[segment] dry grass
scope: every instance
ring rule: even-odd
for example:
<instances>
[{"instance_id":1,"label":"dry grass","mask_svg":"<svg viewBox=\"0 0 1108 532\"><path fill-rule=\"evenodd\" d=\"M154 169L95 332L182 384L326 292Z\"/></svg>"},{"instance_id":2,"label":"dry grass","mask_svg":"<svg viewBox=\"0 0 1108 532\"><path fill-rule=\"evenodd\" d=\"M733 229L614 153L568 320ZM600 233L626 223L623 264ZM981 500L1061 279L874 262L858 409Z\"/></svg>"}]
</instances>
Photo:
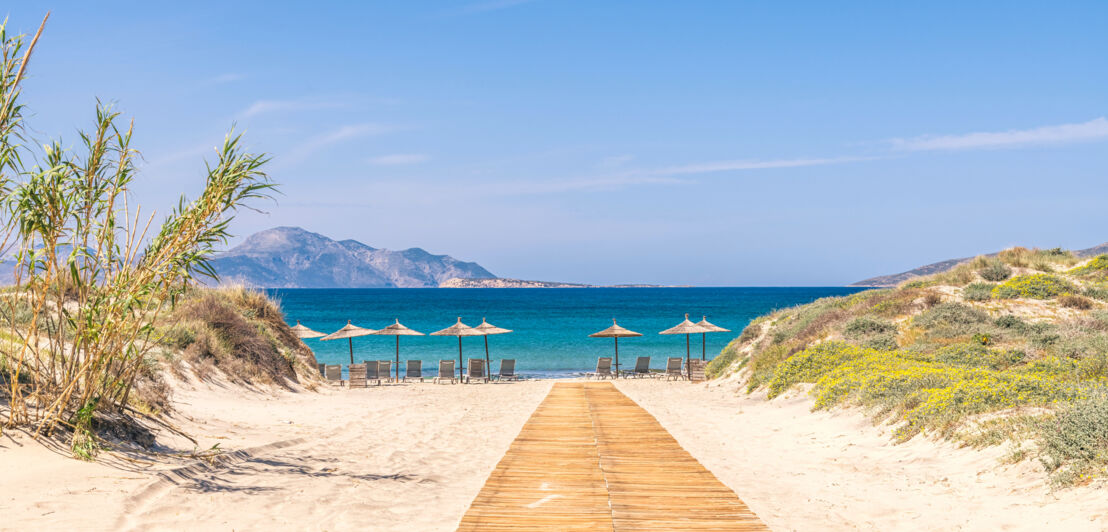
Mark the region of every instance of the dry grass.
<instances>
[{"instance_id":1,"label":"dry grass","mask_svg":"<svg viewBox=\"0 0 1108 532\"><path fill-rule=\"evenodd\" d=\"M180 355L202 377L215 368L238 382L254 384L273 384L283 386L306 379L314 380L316 375L314 354L289 330L278 305L263 293L240 288L194 289L182 300L164 327L160 342L169 347L181 350Z\"/></svg>"}]
</instances>

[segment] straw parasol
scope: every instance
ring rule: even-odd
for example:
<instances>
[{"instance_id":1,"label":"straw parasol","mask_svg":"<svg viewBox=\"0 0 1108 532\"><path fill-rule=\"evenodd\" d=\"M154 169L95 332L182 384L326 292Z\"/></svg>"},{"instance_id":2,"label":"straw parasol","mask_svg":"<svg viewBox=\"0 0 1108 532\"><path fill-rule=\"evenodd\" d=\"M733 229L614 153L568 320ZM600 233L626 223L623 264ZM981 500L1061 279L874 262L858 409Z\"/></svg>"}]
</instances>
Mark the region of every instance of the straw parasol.
<instances>
[{"instance_id":1,"label":"straw parasol","mask_svg":"<svg viewBox=\"0 0 1108 532\"><path fill-rule=\"evenodd\" d=\"M706 320L706 316L702 316L702 320L695 325L705 328L709 332L731 332L730 330L713 324ZM706 333L702 333L702 360L706 360Z\"/></svg>"},{"instance_id":2,"label":"straw parasol","mask_svg":"<svg viewBox=\"0 0 1108 532\"><path fill-rule=\"evenodd\" d=\"M374 335L393 335L396 339L396 382L399 382L399 336L414 336L423 335L423 333L413 330L399 323L397 318L394 323L380 330L373 332Z\"/></svg>"},{"instance_id":3,"label":"straw parasol","mask_svg":"<svg viewBox=\"0 0 1108 532\"><path fill-rule=\"evenodd\" d=\"M297 320L296 325L290 328L291 330L298 338L303 339L319 338L325 336L325 334L311 329L301 324L299 320Z\"/></svg>"},{"instance_id":4,"label":"straw parasol","mask_svg":"<svg viewBox=\"0 0 1108 532\"><path fill-rule=\"evenodd\" d=\"M489 355L488 340L488 335L510 333L512 330L497 327L491 324L487 323L486 318L482 317L482 323L475 327L474 328L484 336L484 340L486 355L486 381L487 381L491 372L491 364Z\"/></svg>"},{"instance_id":5,"label":"straw parasol","mask_svg":"<svg viewBox=\"0 0 1108 532\"><path fill-rule=\"evenodd\" d=\"M326 341L340 339L348 339L350 346L350 360L352 365L354 363L352 343L352 338L373 334L375 330L354 326L349 319L347 325L335 332L321 338L321 340Z\"/></svg>"},{"instance_id":6,"label":"straw parasol","mask_svg":"<svg viewBox=\"0 0 1108 532\"><path fill-rule=\"evenodd\" d=\"M643 335L641 334L624 328L618 325L613 317L613 326L588 336L593 337L610 337L615 339L615 357L616 377L619 378L618 340L621 337L638 337Z\"/></svg>"},{"instance_id":7,"label":"straw parasol","mask_svg":"<svg viewBox=\"0 0 1108 532\"><path fill-rule=\"evenodd\" d=\"M669 329L660 332L659 334L668 335L677 335L682 334L686 335L686 346L687 350L686 357L686 369L691 380L691 368L689 367L690 355L690 341L689 336L693 334L710 332L709 330L698 325L688 320L688 314L685 314L684 321Z\"/></svg>"},{"instance_id":8,"label":"straw parasol","mask_svg":"<svg viewBox=\"0 0 1108 532\"><path fill-rule=\"evenodd\" d=\"M462 342L461 338L464 336L478 336L483 334L472 327L463 324L460 317L457 318L457 323L445 329L431 333L431 335L444 336L457 336L459 349L459 383L463 375L464 369L462 355Z\"/></svg>"}]
</instances>

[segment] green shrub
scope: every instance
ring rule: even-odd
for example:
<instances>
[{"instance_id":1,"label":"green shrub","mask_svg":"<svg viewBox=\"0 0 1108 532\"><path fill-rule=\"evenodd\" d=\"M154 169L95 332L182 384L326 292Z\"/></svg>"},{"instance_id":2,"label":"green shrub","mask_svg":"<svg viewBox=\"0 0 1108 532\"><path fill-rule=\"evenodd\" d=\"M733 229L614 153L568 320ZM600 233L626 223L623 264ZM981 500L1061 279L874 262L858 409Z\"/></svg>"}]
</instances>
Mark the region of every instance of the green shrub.
<instances>
[{"instance_id":1,"label":"green shrub","mask_svg":"<svg viewBox=\"0 0 1108 532\"><path fill-rule=\"evenodd\" d=\"M1053 275L1041 273L1015 277L995 287L993 291L993 296L1002 299L1008 299L1020 297L1025 297L1039 299L1047 299L1074 292L1076 288L1067 281Z\"/></svg>"},{"instance_id":2,"label":"green shrub","mask_svg":"<svg viewBox=\"0 0 1108 532\"><path fill-rule=\"evenodd\" d=\"M1003 281L1007 279L1011 276L1012 272L1011 268L1006 265L1002 262L996 259L989 261L988 265L986 265L978 270L978 274L984 279L988 281L997 282Z\"/></svg>"},{"instance_id":3,"label":"green shrub","mask_svg":"<svg viewBox=\"0 0 1108 532\"><path fill-rule=\"evenodd\" d=\"M982 283L973 283L965 287L963 291L963 296L966 300L975 301L982 301L991 299L993 288L997 285L990 283Z\"/></svg>"},{"instance_id":4,"label":"green shrub","mask_svg":"<svg viewBox=\"0 0 1108 532\"><path fill-rule=\"evenodd\" d=\"M977 326L988 321L988 314L981 310L958 302L949 302L940 304L928 310L913 318L912 323L917 326L938 333L942 336L951 337L976 332Z\"/></svg>"},{"instance_id":5,"label":"green shrub","mask_svg":"<svg viewBox=\"0 0 1108 532\"><path fill-rule=\"evenodd\" d=\"M997 318L994 322L995 325L1001 328L1017 331L1022 333L1028 330L1029 324L1015 315L1007 314Z\"/></svg>"},{"instance_id":6,"label":"green shrub","mask_svg":"<svg viewBox=\"0 0 1108 532\"><path fill-rule=\"evenodd\" d=\"M1077 403L1058 414L1052 423L1047 424L1042 432L1040 460L1057 485L1071 485L1094 473L1103 473L1108 462L1108 396L1101 393L1091 398Z\"/></svg>"},{"instance_id":7,"label":"green shrub","mask_svg":"<svg viewBox=\"0 0 1108 532\"><path fill-rule=\"evenodd\" d=\"M738 351L741 344L743 343L741 338L733 340L714 358L710 361L705 369L707 378L714 378L724 376L729 373L732 366L738 358Z\"/></svg>"},{"instance_id":8,"label":"green shrub","mask_svg":"<svg viewBox=\"0 0 1108 532\"><path fill-rule=\"evenodd\" d=\"M1084 296L1103 301L1108 301L1108 286L1097 285L1088 287L1084 292Z\"/></svg>"},{"instance_id":9,"label":"green shrub","mask_svg":"<svg viewBox=\"0 0 1108 532\"><path fill-rule=\"evenodd\" d=\"M894 350L898 348L898 343L895 334L882 334L869 337L862 343L863 347L880 350Z\"/></svg>"},{"instance_id":10,"label":"green shrub","mask_svg":"<svg viewBox=\"0 0 1108 532\"><path fill-rule=\"evenodd\" d=\"M753 340L761 333L762 327L762 323L759 321L754 321L746 326L741 333L738 339L740 343L745 343Z\"/></svg>"},{"instance_id":11,"label":"green shrub","mask_svg":"<svg viewBox=\"0 0 1108 532\"><path fill-rule=\"evenodd\" d=\"M854 319L847 323L842 333L848 338L856 339L874 335L891 334L897 332L897 326L890 322L863 316Z\"/></svg>"}]
</instances>

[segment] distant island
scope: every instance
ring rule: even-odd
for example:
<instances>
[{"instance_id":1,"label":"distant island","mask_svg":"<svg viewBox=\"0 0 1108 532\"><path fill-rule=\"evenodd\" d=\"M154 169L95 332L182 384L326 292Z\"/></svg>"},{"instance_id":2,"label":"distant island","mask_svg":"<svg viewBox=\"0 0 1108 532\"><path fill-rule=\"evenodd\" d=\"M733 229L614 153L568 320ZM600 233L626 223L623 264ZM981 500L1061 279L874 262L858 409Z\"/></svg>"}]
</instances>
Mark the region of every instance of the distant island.
<instances>
[{"instance_id":1,"label":"distant island","mask_svg":"<svg viewBox=\"0 0 1108 532\"><path fill-rule=\"evenodd\" d=\"M905 281L915 278L945 272L961 264L971 261L975 257L963 257L965 258L950 259L926 265L900 273L874 277L855 282L847 285L853 287L894 287ZM1080 258L1086 258L1108 253L1108 242L1090 248L1072 251L1073 255ZM995 257L999 253L989 253L985 257Z\"/></svg>"},{"instance_id":2,"label":"distant island","mask_svg":"<svg viewBox=\"0 0 1108 532\"><path fill-rule=\"evenodd\" d=\"M398 251L374 248L355 240L338 241L299 227L277 227L252 234L237 246L214 257L211 263L222 282L262 288L389 288L436 287L445 280L455 278L495 278L493 274L475 262L460 261L448 255L436 255L417 247Z\"/></svg>"},{"instance_id":3,"label":"distant island","mask_svg":"<svg viewBox=\"0 0 1108 532\"><path fill-rule=\"evenodd\" d=\"M453 278L445 281L438 286L442 288L630 288L659 287L659 285L641 284L597 285L574 283L525 280L506 278Z\"/></svg>"}]
</instances>

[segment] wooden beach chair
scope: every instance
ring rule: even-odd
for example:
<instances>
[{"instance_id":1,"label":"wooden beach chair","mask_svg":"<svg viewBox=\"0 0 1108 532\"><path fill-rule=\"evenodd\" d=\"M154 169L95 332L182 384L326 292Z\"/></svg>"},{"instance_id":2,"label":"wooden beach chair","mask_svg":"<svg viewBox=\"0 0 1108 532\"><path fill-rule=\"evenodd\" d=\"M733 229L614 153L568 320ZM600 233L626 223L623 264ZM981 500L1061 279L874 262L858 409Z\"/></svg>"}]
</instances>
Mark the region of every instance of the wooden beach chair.
<instances>
[{"instance_id":1,"label":"wooden beach chair","mask_svg":"<svg viewBox=\"0 0 1108 532\"><path fill-rule=\"evenodd\" d=\"M366 364L353 364L349 365L348 381L351 388L356 386L361 387L368 387L367 380L367 375Z\"/></svg>"},{"instance_id":2,"label":"wooden beach chair","mask_svg":"<svg viewBox=\"0 0 1108 532\"><path fill-rule=\"evenodd\" d=\"M318 369L320 376L325 377L326 377L326 365L323 363L317 363Z\"/></svg>"},{"instance_id":3,"label":"wooden beach chair","mask_svg":"<svg viewBox=\"0 0 1108 532\"><path fill-rule=\"evenodd\" d=\"M706 373L707 361L703 360L694 360L689 361L688 369L688 373L692 382L701 382L706 380Z\"/></svg>"},{"instance_id":4,"label":"wooden beach chair","mask_svg":"<svg viewBox=\"0 0 1108 532\"><path fill-rule=\"evenodd\" d=\"M440 360L439 367L438 376L433 379L433 383L440 383L445 381L449 381L452 384L456 382L456 378L454 374L455 366L455 362L452 360Z\"/></svg>"},{"instance_id":5,"label":"wooden beach chair","mask_svg":"<svg viewBox=\"0 0 1108 532\"><path fill-rule=\"evenodd\" d=\"M515 359L501 359L500 371L496 377L497 382L504 380L519 380L515 372Z\"/></svg>"},{"instance_id":6,"label":"wooden beach chair","mask_svg":"<svg viewBox=\"0 0 1108 532\"><path fill-rule=\"evenodd\" d=\"M665 375L667 380L673 379L674 380L684 379L685 375L682 371L682 357L669 357L667 361L666 371Z\"/></svg>"},{"instance_id":7,"label":"wooden beach chair","mask_svg":"<svg viewBox=\"0 0 1108 532\"><path fill-rule=\"evenodd\" d=\"M383 382L392 382L395 380L392 374L392 361L382 360L378 362L379 376Z\"/></svg>"},{"instance_id":8,"label":"wooden beach chair","mask_svg":"<svg viewBox=\"0 0 1108 532\"><path fill-rule=\"evenodd\" d=\"M613 378L614 376L612 372L612 357L599 357L596 369L590 376L597 379L609 378Z\"/></svg>"},{"instance_id":9,"label":"wooden beach chair","mask_svg":"<svg viewBox=\"0 0 1108 532\"><path fill-rule=\"evenodd\" d=\"M375 382L375 384L379 386L382 384L378 367L379 367L378 361L363 361L366 369L366 373L367 387L370 382Z\"/></svg>"},{"instance_id":10,"label":"wooden beach chair","mask_svg":"<svg viewBox=\"0 0 1108 532\"><path fill-rule=\"evenodd\" d=\"M650 376L650 359L649 355L644 357L637 357L636 363L633 371L625 371L624 376L628 378L638 378Z\"/></svg>"},{"instance_id":11,"label":"wooden beach chair","mask_svg":"<svg viewBox=\"0 0 1108 532\"><path fill-rule=\"evenodd\" d=\"M488 382L485 360L477 358L472 358L468 360L466 383L469 383L471 379L475 379L478 381Z\"/></svg>"},{"instance_id":12,"label":"wooden beach chair","mask_svg":"<svg viewBox=\"0 0 1108 532\"><path fill-rule=\"evenodd\" d=\"M421 383L425 381L422 376L422 360L406 360L406 371L402 381L406 382L409 380L416 380Z\"/></svg>"},{"instance_id":13,"label":"wooden beach chair","mask_svg":"<svg viewBox=\"0 0 1108 532\"><path fill-rule=\"evenodd\" d=\"M327 380L330 384L342 386L344 383L342 379L342 365L326 365L325 370Z\"/></svg>"}]
</instances>

